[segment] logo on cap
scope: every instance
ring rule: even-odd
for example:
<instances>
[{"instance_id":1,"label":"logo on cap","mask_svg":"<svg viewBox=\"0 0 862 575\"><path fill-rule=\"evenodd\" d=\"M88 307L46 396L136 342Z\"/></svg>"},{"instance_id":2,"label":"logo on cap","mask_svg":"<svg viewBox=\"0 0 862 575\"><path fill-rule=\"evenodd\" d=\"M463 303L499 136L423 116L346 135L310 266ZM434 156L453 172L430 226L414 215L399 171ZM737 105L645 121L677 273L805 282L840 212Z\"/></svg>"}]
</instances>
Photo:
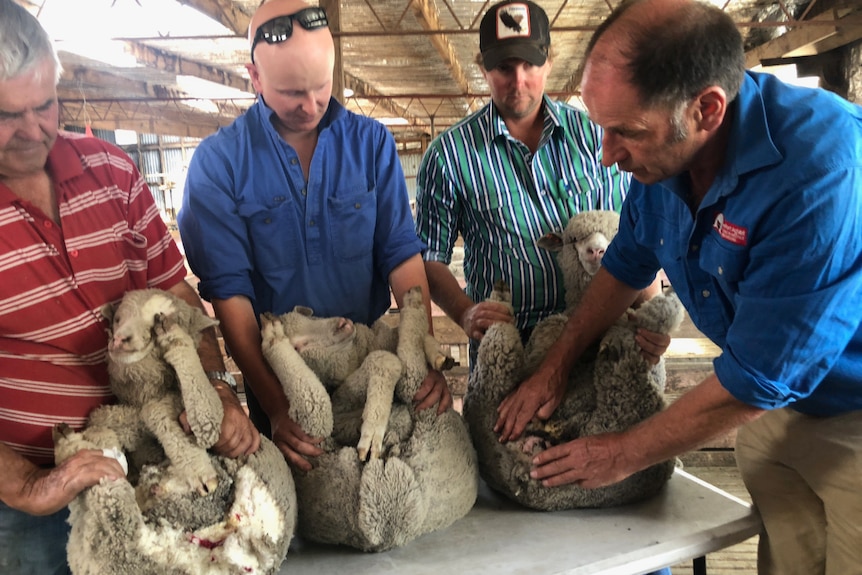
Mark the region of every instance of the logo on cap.
<instances>
[{"instance_id":1,"label":"logo on cap","mask_svg":"<svg viewBox=\"0 0 862 575\"><path fill-rule=\"evenodd\" d=\"M529 11L529 7L525 4L510 4L497 9L496 31L497 39L502 40L514 37L524 37L528 38L531 36Z\"/></svg>"}]
</instances>

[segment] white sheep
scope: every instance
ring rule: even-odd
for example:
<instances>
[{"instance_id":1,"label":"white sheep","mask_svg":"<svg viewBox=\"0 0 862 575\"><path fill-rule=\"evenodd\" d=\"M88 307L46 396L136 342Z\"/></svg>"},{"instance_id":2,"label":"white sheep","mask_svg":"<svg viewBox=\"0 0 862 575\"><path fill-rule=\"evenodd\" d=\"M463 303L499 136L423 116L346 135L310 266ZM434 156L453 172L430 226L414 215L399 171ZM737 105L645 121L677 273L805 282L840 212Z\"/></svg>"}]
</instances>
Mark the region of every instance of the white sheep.
<instances>
[{"instance_id":1,"label":"white sheep","mask_svg":"<svg viewBox=\"0 0 862 575\"><path fill-rule=\"evenodd\" d=\"M266 313L262 318L262 351L281 382L291 406L291 416L311 435L325 437L323 455L309 459L313 466L310 472L294 471L300 506L297 533L313 541L347 545L366 551L381 551L402 545L423 534L443 528L468 513L476 500L478 481L475 452L461 416L451 408L437 417L434 408L416 412L411 402L430 365L445 369L452 363L429 333L421 289L415 288L406 293L397 330L380 321L370 327L341 318L314 318L306 307L277 317Z\"/></svg>"},{"instance_id":2,"label":"white sheep","mask_svg":"<svg viewBox=\"0 0 862 575\"><path fill-rule=\"evenodd\" d=\"M296 495L291 473L278 449L264 437L257 453L237 459L219 457L207 451L218 439L223 413L222 403L203 370L196 348L202 331L217 322L168 292L157 290L129 291L117 307L109 306L102 309L109 321L108 374L119 404L103 406L93 411L84 430L78 433L63 425L55 427L55 453L58 464L81 449L102 449L128 461L128 480L105 481L82 492L70 505L71 532L67 548L69 564L74 574L182 574L275 573L285 556L296 524ZM185 408L193 434L185 434L177 418Z\"/></svg>"},{"instance_id":3,"label":"white sheep","mask_svg":"<svg viewBox=\"0 0 862 575\"><path fill-rule=\"evenodd\" d=\"M653 367L643 358L634 337L637 326L658 333L670 333L683 319L683 308L677 297L658 295L630 312L632 320L622 318L605 333L598 344L585 352L572 369L566 393L552 416L545 422L534 420L517 441L501 444L493 430L499 404L516 386L538 367L550 346L559 336L568 318L565 314L554 315L538 323L524 348L517 329L511 324L497 323L487 331L479 346L477 363L470 377L464 403L464 412L479 459L480 474L491 487L525 506L542 510L613 506L640 500L655 494L671 476L675 462L671 460L647 468L618 483L600 489L584 489L576 485L547 488L529 476L532 456L549 446L592 434L624 430L664 408L665 376L663 358ZM620 216L610 211L587 211L574 216L555 245L564 277L568 312L574 309L593 275L598 271L604 250L616 234ZM507 286L498 282L490 299L511 305L511 297Z\"/></svg>"}]
</instances>

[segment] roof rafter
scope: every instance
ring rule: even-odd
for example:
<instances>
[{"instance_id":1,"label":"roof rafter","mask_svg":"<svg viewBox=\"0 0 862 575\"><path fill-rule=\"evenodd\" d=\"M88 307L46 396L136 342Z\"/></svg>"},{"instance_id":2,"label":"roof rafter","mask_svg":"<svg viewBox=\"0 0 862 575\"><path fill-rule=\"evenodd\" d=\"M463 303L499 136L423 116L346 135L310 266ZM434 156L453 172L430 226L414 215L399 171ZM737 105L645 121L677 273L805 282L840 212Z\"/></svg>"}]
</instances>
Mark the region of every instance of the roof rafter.
<instances>
[{"instance_id":1,"label":"roof rafter","mask_svg":"<svg viewBox=\"0 0 862 575\"><path fill-rule=\"evenodd\" d=\"M154 68L178 75L184 75L193 76L225 86L237 89L252 94L254 93L254 89L249 79L210 65L190 60L169 52L137 42L126 41L127 51L139 62Z\"/></svg>"},{"instance_id":2,"label":"roof rafter","mask_svg":"<svg viewBox=\"0 0 862 575\"><path fill-rule=\"evenodd\" d=\"M463 92L469 92L469 85L454 48L446 34L436 34L430 36L430 40L448 69L457 87ZM434 0L410 0L409 4L413 8L415 16L421 27L426 31L440 30L442 26L440 22L438 10ZM466 103L471 112L475 111L472 100Z\"/></svg>"},{"instance_id":3,"label":"roof rafter","mask_svg":"<svg viewBox=\"0 0 862 575\"><path fill-rule=\"evenodd\" d=\"M746 67L755 67L765 60L771 60L787 57L812 55L828 51L850 43L862 38L862 8L852 8L840 11L828 11L804 22L814 24L825 20L833 24L829 26L796 26L786 33L751 50L746 53Z\"/></svg>"}]
</instances>

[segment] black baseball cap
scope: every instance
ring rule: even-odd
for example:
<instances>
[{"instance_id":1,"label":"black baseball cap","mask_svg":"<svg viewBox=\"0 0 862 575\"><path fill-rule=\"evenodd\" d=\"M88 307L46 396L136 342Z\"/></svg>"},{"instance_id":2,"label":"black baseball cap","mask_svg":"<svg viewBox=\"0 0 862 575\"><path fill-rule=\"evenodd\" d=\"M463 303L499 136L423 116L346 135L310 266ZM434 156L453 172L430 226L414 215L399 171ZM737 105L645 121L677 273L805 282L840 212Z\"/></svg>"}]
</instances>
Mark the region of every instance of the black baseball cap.
<instances>
[{"instance_id":1,"label":"black baseball cap","mask_svg":"<svg viewBox=\"0 0 862 575\"><path fill-rule=\"evenodd\" d=\"M550 42L549 20L544 10L534 2L506 0L492 6L483 17L480 26L480 48L485 70L492 70L507 58L518 58L537 66L543 66L548 57Z\"/></svg>"}]
</instances>

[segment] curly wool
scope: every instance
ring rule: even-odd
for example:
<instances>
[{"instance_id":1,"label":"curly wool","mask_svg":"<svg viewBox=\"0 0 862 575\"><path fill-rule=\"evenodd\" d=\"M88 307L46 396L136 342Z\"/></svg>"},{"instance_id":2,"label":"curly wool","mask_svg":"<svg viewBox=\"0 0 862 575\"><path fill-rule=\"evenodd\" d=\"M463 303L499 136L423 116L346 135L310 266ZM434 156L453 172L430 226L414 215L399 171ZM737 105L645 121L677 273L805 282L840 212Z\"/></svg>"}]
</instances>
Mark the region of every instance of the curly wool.
<instances>
[{"instance_id":1,"label":"curly wool","mask_svg":"<svg viewBox=\"0 0 862 575\"><path fill-rule=\"evenodd\" d=\"M84 491L69 504L71 531L67 548L69 564L74 574L115 574L190 575L244 573L274 573L284 559L296 522L296 495L291 473L278 449L263 437L258 452L239 459L223 458L206 452L218 439L223 413L221 401L205 374L196 350L202 331L216 322L169 293L158 290L140 290L127 293L119 306L102 310L111 321L108 366L111 386L120 403L94 409L84 430L77 433L64 424L55 428L55 453L58 464L81 449L119 449L129 461L129 479L105 481ZM187 435L178 422L178 415L185 409L193 434Z\"/></svg>"},{"instance_id":2,"label":"curly wool","mask_svg":"<svg viewBox=\"0 0 862 575\"><path fill-rule=\"evenodd\" d=\"M298 533L313 541L351 546L366 551L382 551L401 546L423 534L444 528L470 511L477 497L478 477L475 452L461 416L451 409L438 416L433 408L416 413L411 400L427 374L428 366L445 367L450 361L428 333L428 322L419 287L406 293L397 330L377 321L372 328L340 318L312 318L306 307L280 316L265 315L262 319L263 352L280 381L302 429L330 430L322 446L326 453L311 459L312 471L294 473L300 502Z\"/></svg>"},{"instance_id":3,"label":"curly wool","mask_svg":"<svg viewBox=\"0 0 862 575\"><path fill-rule=\"evenodd\" d=\"M525 348L516 327L511 324L496 324L486 332L479 347L477 364L471 374L464 402L464 412L478 456L480 475L491 487L527 507L544 510L616 506L644 499L657 493L670 477L675 463L671 460L649 467L613 485L597 489L584 489L576 485L547 488L529 476L533 456L549 446L592 434L624 430L664 408L665 374L663 360L651 367L642 356L633 336L638 326L660 333L670 333L683 319L683 307L675 295L659 295L635 310L629 310L633 320L621 319L606 332L598 344L587 350L572 369L566 392L559 406L547 421L533 420L519 440L501 444L493 429L498 416L497 408L504 398L540 364L549 348L561 334L568 318L565 314L550 316L536 326ZM577 242L600 232L609 243L618 229L618 216L615 212L587 211L572 217L564 233L558 258L564 273L568 311L574 308L592 278L577 251ZM511 302L507 286L497 285L490 300Z\"/></svg>"}]
</instances>

